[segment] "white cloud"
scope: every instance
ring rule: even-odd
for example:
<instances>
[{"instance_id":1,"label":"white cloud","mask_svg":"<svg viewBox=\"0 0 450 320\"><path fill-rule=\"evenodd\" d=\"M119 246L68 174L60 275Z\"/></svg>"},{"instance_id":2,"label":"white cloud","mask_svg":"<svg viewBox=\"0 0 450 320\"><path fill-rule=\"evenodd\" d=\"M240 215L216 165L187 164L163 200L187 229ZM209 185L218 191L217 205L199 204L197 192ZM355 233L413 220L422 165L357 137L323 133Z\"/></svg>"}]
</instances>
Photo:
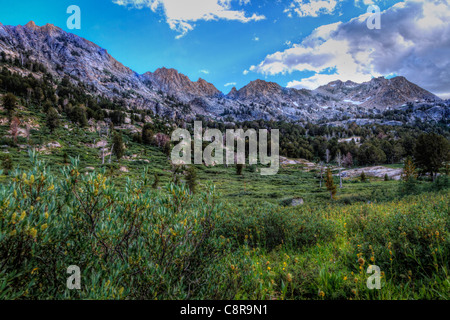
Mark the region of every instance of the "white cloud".
<instances>
[{"instance_id":1,"label":"white cloud","mask_svg":"<svg viewBox=\"0 0 450 320\"><path fill-rule=\"evenodd\" d=\"M380 2L380 0L355 0L355 5L359 7L362 5L367 6L375 4L376 2Z\"/></svg>"},{"instance_id":2,"label":"white cloud","mask_svg":"<svg viewBox=\"0 0 450 320\"><path fill-rule=\"evenodd\" d=\"M317 17L324 14L332 14L335 10L338 4L338 0L293 0L288 8L286 8L284 12L289 14L287 15L292 18L292 13L296 13L300 17Z\"/></svg>"},{"instance_id":3,"label":"white cloud","mask_svg":"<svg viewBox=\"0 0 450 320\"><path fill-rule=\"evenodd\" d=\"M259 37L255 37L254 36L253 41L257 42L261 39Z\"/></svg>"},{"instance_id":4,"label":"white cloud","mask_svg":"<svg viewBox=\"0 0 450 320\"><path fill-rule=\"evenodd\" d=\"M200 70L199 72L207 75L208 74L210 73L209 70Z\"/></svg>"},{"instance_id":5,"label":"white cloud","mask_svg":"<svg viewBox=\"0 0 450 320\"><path fill-rule=\"evenodd\" d=\"M391 74L401 75L434 93L444 96L450 92L450 32L450 11L447 0L409 0L396 4L382 13L382 30L369 30L366 25L367 13L348 22L325 25L314 30L311 35L291 48L268 55L259 65L251 66L248 70L267 75L285 74L297 71L309 71L315 73L312 77L290 82L287 86L299 88L303 87L312 89L338 79L359 82L367 81L374 77Z\"/></svg>"},{"instance_id":6,"label":"white cloud","mask_svg":"<svg viewBox=\"0 0 450 320\"><path fill-rule=\"evenodd\" d=\"M188 32L194 29L194 23L201 20L208 21L221 19L238 21L244 23L252 21L264 20L266 16L255 14L248 16L244 10L235 10L231 9L232 2L237 2L241 6L248 4L251 0L161 0L113 0L114 3L124 6L131 6L140 9L144 7L150 8L153 12L157 12L161 8L166 16L166 21L169 25L171 29L176 31L180 34L175 38L181 38Z\"/></svg>"},{"instance_id":7,"label":"white cloud","mask_svg":"<svg viewBox=\"0 0 450 320\"><path fill-rule=\"evenodd\" d=\"M231 83L227 83L223 86L227 87L232 86L236 86L237 83L235 82L229 82Z\"/></svg>"}]
</instances>

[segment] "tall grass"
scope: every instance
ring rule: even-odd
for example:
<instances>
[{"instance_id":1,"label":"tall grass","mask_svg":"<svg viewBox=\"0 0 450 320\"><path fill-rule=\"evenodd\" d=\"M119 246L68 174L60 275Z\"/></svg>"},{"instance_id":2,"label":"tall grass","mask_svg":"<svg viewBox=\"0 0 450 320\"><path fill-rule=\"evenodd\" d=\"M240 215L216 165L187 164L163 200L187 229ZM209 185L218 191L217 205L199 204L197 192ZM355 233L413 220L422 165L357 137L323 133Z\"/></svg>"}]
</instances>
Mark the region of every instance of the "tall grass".
<instances>
[{"instance_id":1,"label":"tall grass","mask_svg":"<svg viewBox=\"0 0 450 320\"><path fill-rule=\"evenodd\" d=\"M30 169L11 171L11 179L0 186L0 299L448 299L450 290L448 273L450 241L449 190L443 190L382 203L343 205L284 207L273 204L235 204L223 201L211 185L193 196L185 185L167 184L162 191L151 188L151 175L144 171L140 178L128 179L123 190L117 187L104 171L82 174L76 158L56 176L32 152ZM368 265L378 265L382 271L382 290L369 290L366 285ZM81 268L82 290L70 290L66 287L67 269L72 264Z\"/></svg>"}]
</instances>

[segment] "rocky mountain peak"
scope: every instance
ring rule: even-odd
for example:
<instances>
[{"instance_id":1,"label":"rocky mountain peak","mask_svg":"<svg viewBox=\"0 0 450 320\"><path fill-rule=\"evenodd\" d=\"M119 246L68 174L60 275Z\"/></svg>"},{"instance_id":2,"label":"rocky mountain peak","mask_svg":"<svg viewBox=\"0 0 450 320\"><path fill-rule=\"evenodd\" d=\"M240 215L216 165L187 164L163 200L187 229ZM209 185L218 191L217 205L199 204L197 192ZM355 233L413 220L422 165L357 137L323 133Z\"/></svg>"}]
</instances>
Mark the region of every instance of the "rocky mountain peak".
<instances>
[{"instance_id":1,"label":"rocky mountain peak","mask_svg":"<svg viewBox=\"0 0 450 320\"><path fill-rule=\"evenodd\" d=\"M257 98L262 96L273 95L279 95L283 93L283 88L278 84L273 82L269 82L262 80L258 79L253 81L252 81L247 85L238 91L238 97L242 99L248 99Z\"/></svg>"},{"instance_id":2,"label":"rocky mountain peak","mask_svg":"<svg viewBox=\"0 0 450 320\"><path fill-rule=\"evenodd\" d=\"M340 81L335 81L320 87L315 92L324 93L337 101L342 101L347 104L369 108L384 109L399 106L407 102L417 101L424 101L431 100L436 101L440 99L431 93L408 81L405 77L400 76L389 79L382 77L374 78L367 82L359 84L351 81L344 82Z\"/></svg>"},{"instance_id":3,"label":"rocky mountain peak","mask_svg":"<svg viewBox=\"0 0 450 320\"><path fill-rule=\"evenodd\" d=\"M42 63L51 74L60 78L67 76L72 79L76 79L95 88L97 92L113 97L116 92L131 90L143 94L149 90L139 80L135 73L110 56L107 51L87 40L71 33L66 32L60 28L48 23L43 26L38 26L35 22L31 21L24 26L0 26L0 34L3 38L0 42L0 50L4 52L11 57L17 57L20 61L29 60Z\"/></svg>"},{"instance_id":4,"label":"rocky mountain peak","mask_svg":"<svg viewBox=\"0 0 450 320\"><path fill-rule=\"evenodd\" d=\"M63 31L61 28L55 26L55 25L48 23L43 26L39 26L33 21L29 21L24 27L23 25L24 28L37 32L45 33L49 35L54 35Z\"/></svg>"},{"instance_id":5,"label":"rocky mountain peak","mask_svg":"<svg viewBox=\"0 0 450 320\"><path fill-rule=\"evenodd\" d=\"M236 88L237 87L233 87L230 91L227 96L233 99L234 99L238 96L238 92Z\"/></svg>"},{"instance_id":6,"label":"rocky mountain peak","mask_svg":"<svg viewBox=\"0 0 450 320\"><path fill-rule=\"evenodd\" d=\"M214 85L201 78L200 78L195 82L191 81L186 75L180 73L175 69L171 68L169 69L164 67L156 70L152 73L147 71L143 76L146 80L150 81L154 88L176 96L183 101L188 101L195 97L211 97L221 93Z\"/></svg>"},{"instance_id":7,"label":"rocky mountain peak","mask_svg":"<svg viewBox=\"0 0 450 320\"><path fill-rule=\"evenodd\" d=\"M34 21L30 21L24 26L26 27L33 30L36 30L38 27L35 23Z\"/></svg>"},{"instance_id":8,"label":"rocky mountain peak","mask_svg":"<svg viewBox=\"0 0 450 320\"><path fill-rule=\"evenodd\" d=\"M201 114L220 118L223 114L232 115L241 120L267 119L310 120L337 119L341 117L358 117L389 108L399 108L408 102L441 101L438 97L410 82L402 76L389 79L382 77L358 84L352 81L334 81L313 91L304 89L284 88L277 83L256 79L238 91L235 87L225 96L212 84L201 78L194 82L187 76L172 68L162 68L140 75L115 60L106 50L87 40L49 24L38 26L31 21L24 26L5 26L0 23L0 51L4 52L10 61L16 59L15 68L25 67L38 62L44 65L52 75L58 78L69 77L74 83L79 82L89 86L89 93L100 94L106 97L124 99L127 105L162 110L157 113L173 114L182 114L187 117ZM36 73L28 69L23 72Z\"/></svg>"}]
</instances>

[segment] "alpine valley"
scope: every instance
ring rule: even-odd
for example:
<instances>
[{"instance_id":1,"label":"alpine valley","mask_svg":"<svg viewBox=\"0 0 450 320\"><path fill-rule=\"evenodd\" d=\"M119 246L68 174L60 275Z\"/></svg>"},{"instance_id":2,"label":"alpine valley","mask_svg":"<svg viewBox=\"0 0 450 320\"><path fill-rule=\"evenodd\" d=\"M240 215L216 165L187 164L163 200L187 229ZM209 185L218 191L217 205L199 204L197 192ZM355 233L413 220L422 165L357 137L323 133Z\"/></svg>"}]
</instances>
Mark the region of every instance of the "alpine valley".
<instances>
[{"instance_id":1,"label":"alpine valley","mask_svg":"<svg viewBox=\"0 0 450 320\"><path fill-rule=\"evenodd\" d=\"M389 79L375 78L365 83L355 83L351 81L335 81L313 90L285 88L276 83L259 80L253 81L239 90L233 87L228 94L222 93L212 84L200 78L196 82L174 69L160 68L153 72L139 74L118 62L104 49L89 41L49 24L39 27L32 21L24 26L7 26L0 24L0 50L4 56L18 62L9 70L26 76L31 75L39 79L43 75L32 64L42 64L48 73L60 80L67 76L72 83L83 88L86 93L121 102L130 110L151 110L156 114L172 119L181 119L189 121L200 115L210 119L228 122L259 120L282 120L302 123L311 122L338 126L355 122L359 125L375 123L391 125L413 124L417 121L428 122L443 122L448 123L450 102L441 99L400 76Z\"/></svg>"},{"instance_id":2,"label":"alpine valley","mask_svg":"<svg viewBox=\"0 0 450 320\"><path fill-rule=\"evenodd\" d=\"M31 22L23 26L0 25L0 300L187 300L176 308L163 304L163 314L204 316L256 314L279 314L264 303L220 305L201 302L224 300L450 300L450 103L401 77L373 79L363 84L342 79L312 90L285 88L276 83L258 80L225 94L202 78L194 82L176 70L163 68L140 75L122 64L96 44L49 24L40 27ZM258 143L260 162L243 164L212 162L181 164L173 160L177 128L185 128L192 137L200 133L203 141L191 141L195 155L211 149L207 128L224 134L227 130L268 131L271 137L268 145ZM265 152L272 149L279 142L279 170L273 175L263 175ZM215 134L214 142L234 143L232 136ZM435 74L418 66L420 74ZM279 130L279 141L274 140L274 130ZM247 134L249 147L255 135ZM164 1L137 1L156 4ZM269 156L278 160L276 151ZM225 6L231 1L217 1ZM197 120L203 129L196 130Z\"/></svg>"}]
</instances>

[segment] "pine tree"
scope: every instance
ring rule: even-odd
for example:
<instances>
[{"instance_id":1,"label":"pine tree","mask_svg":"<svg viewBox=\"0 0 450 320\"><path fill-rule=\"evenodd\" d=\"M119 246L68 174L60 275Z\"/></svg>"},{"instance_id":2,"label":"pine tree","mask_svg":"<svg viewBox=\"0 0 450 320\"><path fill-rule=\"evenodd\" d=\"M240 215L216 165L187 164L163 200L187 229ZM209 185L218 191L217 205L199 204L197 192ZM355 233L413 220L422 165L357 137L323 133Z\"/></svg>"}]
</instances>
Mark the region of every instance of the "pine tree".
<instances>
[{"instance_id":1,"label":"pine tree","mask_svg":"<svg viewBox=\"0 0 450 320\"><path fill-rule=\"evenodd\" d=\"M15 95L11 93L7 93L3 98L3 106L7 111L9 118L11 119L15 109L17 103L17 99Z\"/></svg>"},{"instance_id":2,"label":"pine tree","mask_svg":"<svg viewBox=\"0 0 450 320\"><path fill-rule=\"evenodd\" d=\"M367 179L366 175L364 171L363 170L360 176L360 181L362 182L366 182L367 180Z\"/></svg>"},{"instance_id":3,"label":"pine tree","mask_svg":"<svg viewBox=\"0 0 450 320\"><path fill-rule=\"evenodd\" d=\"M124 147L122 138L121 134L116 132L114 135L113 140L113 153L117 158L119 162L122 157L123 157L124 153Z\"/></svg>"},{"instance_id":4,"label":"pine tree","mask_svg":"<svg viewBox=\"0 0 450 320\"><path fill-rule=\"evenodd\" d=\"M327 189L330 193L330 196L332 200L335 199L335 194L336 196L337 190L336 186L334 183L333 176L330 168L327 168L326 177L326 185Z\"/></svg>"},{"instance_id":5,"label":"pine tree","mask_svg":"<svg viewBox=\"0 0 450 320\"><path fill-rule=\"evenodd\" d=\"M414 155L414 159L416 164L422 171L426 173L430 173L433 179L434 180L440 170L444 165L446 161L450 160L450 143L444 136L433 133L428 134L423 134L419 136L416 142Z\"/></svg>"},{"instance_id":6,"label":"pine tree","mask_svg":"<svg viewBox=\"0 0 450 320\"><path fill-rule=\"evenodd\" d=\"M415 180L416 178L417 180L417 175L415 166L411 157L407 157L407 158L404 163L404 167L402 175L402 179L404 182L408 182L410 179L411 178Z\"/></svg>"},{"instance_id":7,"label":"pine tree","mask_svg":"<svg viewBox=\"0 0 450 320\"><path fill-rule=\"evenodd\" d=\"M60 123L59 122L59 116L55 108L51 107L48 111L47 115L46 116L46 124L52 134L54 131L54 130L58 128Z\"/></svg>"},{"instance_id":8,"label":"pine tree","mask_svg":"<svg viewBox=\"0 0 450 320\"><path fill-rule=\"evenodd\" d=\"M197 182L197 175L196 170L194 166L189 166L186 176L186 182L192 194L195 194L196 190Z\"/></svg>"},{"instance_id":9,"label":"pine tree","mask_svg":"<svg viewBox=\"0 0 450 320\"><path fill-rule=\"evenodd\" d=\"M141 134L142 142L147 145L151 145L154 144L154 133L152 129L152 125L148 123L146 123L143 128Z\"/></svg>"},{"instance_id":10,"label":"pine tree","mask_svg":"<svg viewBox=\"0 0 450 320\"><path fill-rule=\"evenodd\" d=\"M417 175L415 166L411 157L409 157L405 160L404 165L404 169L401 177L403 182L400 187L401 193L404 195L415 194L417 191Z\"/></svg>"}]
</instances>

